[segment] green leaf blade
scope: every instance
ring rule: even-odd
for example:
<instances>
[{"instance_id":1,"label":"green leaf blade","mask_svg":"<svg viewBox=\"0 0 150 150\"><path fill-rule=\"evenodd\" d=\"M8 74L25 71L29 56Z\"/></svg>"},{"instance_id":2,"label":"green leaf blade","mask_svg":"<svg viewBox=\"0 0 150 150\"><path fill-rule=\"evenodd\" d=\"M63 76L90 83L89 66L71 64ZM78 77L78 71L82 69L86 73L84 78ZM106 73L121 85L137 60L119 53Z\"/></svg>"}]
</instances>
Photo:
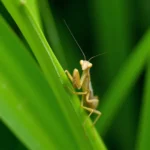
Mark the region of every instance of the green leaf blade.
<instances>
[{"instance_id":1,"label":"green leaf blade","mask_svg":"<svg viewBox=\"0 0 150 150\"><path fill-rule=\"evenodd\" d=\"M139 150L150 149L150 141L149 143L150 131L149 129L150 125L150 108L149 110L150 102L150 91L149 93L150 87L150 63L149 59L150 57L148 57L147 69L146 73L145 84L143 98L142 105L142 109L140 114L140 118L138 134L137 139L136 145L136 149Z\"/></svg>"},{"instance_id":2,"label":"green leaf blade","mask_svg":"<svg viewBox=\"0 0 150 150\"><path fill-rule=\"evenodd\" d=\"M135 82L140 74L146 62L148 54L149 54L150 50L149 51L150 47L149 41L150 39L150 31L149 29L134 51L127 60L123 67L119 73L116 78L111 85L108 90L105 94L103 100L104 102L100 110L101 110L104 115L99 122L98 126L102 134L106 134L105 133L107 130L116 114L123 103L125 99L125 98L133 86Z\"/></svg>"}]
</instances>

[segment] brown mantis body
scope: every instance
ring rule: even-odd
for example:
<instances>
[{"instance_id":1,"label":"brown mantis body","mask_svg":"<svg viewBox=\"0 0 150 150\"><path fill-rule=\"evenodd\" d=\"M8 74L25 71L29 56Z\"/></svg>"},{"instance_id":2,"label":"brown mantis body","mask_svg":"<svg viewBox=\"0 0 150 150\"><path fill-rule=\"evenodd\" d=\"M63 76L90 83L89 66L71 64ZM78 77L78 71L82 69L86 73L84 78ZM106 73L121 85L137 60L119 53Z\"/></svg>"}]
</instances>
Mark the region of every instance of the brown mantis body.
<instances>
[{"instance_id":1,"label":"brown mantis body","mask_svg":"<svg viewBox=\"0 0 150 150\"><path fill-rule=\"evenodd\" d=\"M97 55L95 56L90 58L87 62L86 57L77 41L76 40L66 22L64 21L70 33L74 39L76 43L80 49L83 55L85 60L80 60L80 64L83 72L82 73L81 78L79 72L76 68L75 70L74 68L73 75L70 74L68 70L65 70L65 72L73 84L74 88L81 89L82 89L82 92L76 92L72 91L72 93L79 95L82 95L81 106L84 109L90 112L88 116L88 119L93 113L97 114L97 116L93 123L93 125L95 124L101 115L101 112L97 110L96 109L99 103L99 100L97 96L94 96L93 89L91 84L90 69L92 67L92 63L90 63L90 60L99 55Z\"/></svg>"},{"instance_id":2,"label":"brown mantis body","mask_svg":"<svg viewBox=\"0 0 150 150\"><path fill-rule=\"evenodd\" d=\"M98 105L99 101L98 97L96 96L94 96L92 87L91 82L90 73L90 69L92 66L92 65L89 61L83 60L81 60L80 63L81 67L83 72L81 78L79 72L76 68L75 70L74 68L73 75L72 77L68 70L65 71L69 78L73 84L74 88L81 89L82 87L82 92L73 92L73 93L78 95L82 95L81 106L84 109L90 112L91 113L87 116L90 117L93 113L97 114L97 116L94 122L93 121L93 126L96 123L99 118L101 114L101 112L97 110L96 109Z\"/></svg>"}]
</instances>

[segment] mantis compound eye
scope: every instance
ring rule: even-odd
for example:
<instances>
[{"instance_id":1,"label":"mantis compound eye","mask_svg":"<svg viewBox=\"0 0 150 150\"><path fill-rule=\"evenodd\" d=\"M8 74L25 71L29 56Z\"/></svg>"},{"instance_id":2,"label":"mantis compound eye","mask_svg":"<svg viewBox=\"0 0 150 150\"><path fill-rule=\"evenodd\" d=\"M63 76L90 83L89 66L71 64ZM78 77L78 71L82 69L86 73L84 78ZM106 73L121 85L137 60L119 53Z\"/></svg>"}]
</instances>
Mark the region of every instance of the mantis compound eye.
<instances>
[{"instance_id":1,"label":"mantis compound eye","mask_svg":"<svg viewBox=\"0 0 150 150\"><path fill-rule=\"evenodd\" d=\"M84 64L83 63L83 60L80 60L80 65Z\"/></svg>"},{"instance_id":2,"label":"mantis compound eye","mask_svg":"<svg viewBox=\"0 0 150 150\"><path fill-rule=\"evenodd\" d=\"M88 67L91 68L92 66L91 62L90 64L89 62Z\"/></svg>"}]
</instances>

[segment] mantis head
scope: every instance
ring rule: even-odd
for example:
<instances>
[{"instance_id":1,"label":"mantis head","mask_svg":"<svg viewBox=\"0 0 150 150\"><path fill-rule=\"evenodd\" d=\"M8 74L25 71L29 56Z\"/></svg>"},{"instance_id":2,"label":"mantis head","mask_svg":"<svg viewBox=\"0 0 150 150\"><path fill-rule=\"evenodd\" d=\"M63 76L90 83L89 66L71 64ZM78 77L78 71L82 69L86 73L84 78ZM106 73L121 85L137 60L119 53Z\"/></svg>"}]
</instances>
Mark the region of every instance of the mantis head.
<instances>
[{"instance_id":1,"label":"mantis head","mask_svg":"<svg viewBox=\"0 0 150 150\"><path fill-rule=\"evenodd\" d=\"M88 62L90 61L84 60L80 60L80 63L82 70L90 69L92 67L92 63Z\"/></svg>"}]
</instances>

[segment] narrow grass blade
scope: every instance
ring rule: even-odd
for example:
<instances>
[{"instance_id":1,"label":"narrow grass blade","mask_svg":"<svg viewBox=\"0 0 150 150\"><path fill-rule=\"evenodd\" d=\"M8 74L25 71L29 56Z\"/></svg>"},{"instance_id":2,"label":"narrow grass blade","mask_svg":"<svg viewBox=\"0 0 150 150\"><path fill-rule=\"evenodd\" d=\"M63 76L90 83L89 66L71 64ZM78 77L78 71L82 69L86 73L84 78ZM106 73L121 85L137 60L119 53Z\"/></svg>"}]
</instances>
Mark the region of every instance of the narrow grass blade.
<instances>
[{"instance_id":1,"label":"narrow grass blade","mask_svg":"<svg viewBox=\"0 0 150 150\"><path fill-rule=\"evenodd\" d=\"M52 12L48 2L48 0L44 0L42 1L38 1L39 6L41 14L42 20L43 20L43 24L47 37L48 40L51 45L51 47L59 60L63 67L67 68L67 64L65 55L64 51L65 52L62 47L60 38L58 33L56 24L52 14Z\"/></svg>"},{"instance_id":2,"label":"narrow grass blade","mask_svg":"<svg viewBox=\"0 0 150 150\"><path fill-rule=\"evenodd\" d=\"M0 60L0 113L2 119L5 123L16 135L20 140L24 142L29 149L55 149L57 144L53 140L57 134L53 130L49 130L50 128L55 129L56 125L60 129L62 125L59 126L60 123L56 123L57 117L56 113L53 112L58 111L59 113L59 108L55 110L53 108L57 104L53 103L53 107L50 107L49 99L55 99L54 95L40 71L35 63L31 58L31 57L27 52L21 43L14 34L9 28L0 16L0 28L1 32L0 41L0 48L1 46L0 55L1 59Z\"/></svg>"},{"instance_id":3,"label":"narrow grass blade","mask_svg":"<svg viewBox=\"0 0 150 150\"><path fill-rule=\"evenodd\" d=\"M150 125L150 108L149 110L150 102L150 91L149 93L150 89L150 56L149 54L148 60L146 74L145 84L144 91L143 99L142 104L142 110L140 116L140 121L138 134L138 138L136 144L136 150L143 150L150 149L150 141L149 143L150 131L149 129Z\"/></svg>"},{"instance_id":4,"label":"narrow grass blade","mask_svg":"<svg viewBox=\"0 0 150 150\"><path fill-rule=\"evenodd\" d=\"M102 106L100 109L103 114L103 115L97 125L97 126L100 130L100 133L104 135L105 133L108 129L110 125L116 114L125 100L125 99L127 95L130 91L136 81L142 70L144 65L145 65L147 58L148 53L149 55L150 49L150 43L149 45L150 37L150 30L147 31L147 32L141 40L123 66L113 82L106 93L105 94L102 100L103 102Z\"/></svg>"},{"instance_id":5,"label":"narrow grass blade","mask_svg":"<svg viewBox=\"0 0 150 150\"><path fill-rule=\"evenodd\" d=\"M41 26L41 21L38 7L38 0L21 0L19 1L23 4L22 5L26 4L29 8L31 11L31 12L35 19L37 23Z\"/></svg>"}]
</instances>

